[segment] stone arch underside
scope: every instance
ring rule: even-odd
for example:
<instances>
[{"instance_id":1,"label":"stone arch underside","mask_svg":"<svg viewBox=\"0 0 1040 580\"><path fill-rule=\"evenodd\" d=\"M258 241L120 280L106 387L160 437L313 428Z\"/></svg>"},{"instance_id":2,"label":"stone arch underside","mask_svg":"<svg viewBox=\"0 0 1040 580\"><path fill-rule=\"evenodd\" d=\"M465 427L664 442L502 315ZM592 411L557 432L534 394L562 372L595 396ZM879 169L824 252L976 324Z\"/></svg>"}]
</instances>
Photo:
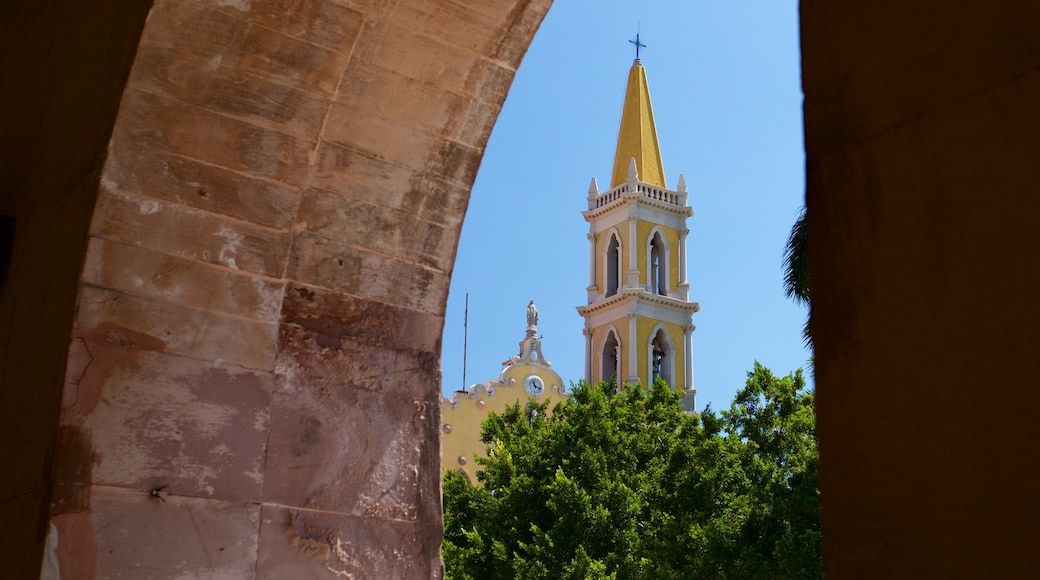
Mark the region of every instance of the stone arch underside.
<instances>
[{"instance_id":1,"label":"stone arch underside","mask_svg":"<svg viewBox=\"0 0 1040 580\"><path fill-rule=\"evenodd\" d=\"M440 574L439 353L445 303L462 220L483 150L515 71L551 1L299 1L203 2L155 1L143 26L132 62L123 92L108 95L120 104L106 149L101 139L89 199L94 208L85 245L71 264L81 263L64 386L50 384L61 396L49 517L45 519L44 571L79 578L176 574L243 578L428 577ZM36 527L27 531L41 547L43 536Z\"/></svg>"}]
</instances>

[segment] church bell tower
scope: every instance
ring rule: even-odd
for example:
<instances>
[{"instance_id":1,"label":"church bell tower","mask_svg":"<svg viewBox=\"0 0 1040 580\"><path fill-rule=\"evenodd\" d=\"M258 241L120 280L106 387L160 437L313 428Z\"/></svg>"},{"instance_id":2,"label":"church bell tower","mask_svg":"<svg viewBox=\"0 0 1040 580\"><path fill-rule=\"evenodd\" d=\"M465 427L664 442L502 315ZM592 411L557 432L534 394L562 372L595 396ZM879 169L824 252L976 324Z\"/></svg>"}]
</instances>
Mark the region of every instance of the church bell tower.
<instances>
[{"instance_id":1,"label":"church bell tower","mask_svg":"<svg viewBox=\"0 0 1040 580\"><path fill-rule=\"evenodd\" d=\"M659 375L673 388L684 391L683 406L688 411L695 411L692 357L692 314L700 309L698 303L688 301L689 288L686 267L687 218L693 215L684 178L681 172L674 191L667 187L644 67L637 56L629 72L610 186L602 193L594 177L588 192L588 209L582 213L589 226L589 268L588 305L576 308L585 321L585 378L588 383L616 378L619 383L650 385Z\"/></svg>"}]
</instances>

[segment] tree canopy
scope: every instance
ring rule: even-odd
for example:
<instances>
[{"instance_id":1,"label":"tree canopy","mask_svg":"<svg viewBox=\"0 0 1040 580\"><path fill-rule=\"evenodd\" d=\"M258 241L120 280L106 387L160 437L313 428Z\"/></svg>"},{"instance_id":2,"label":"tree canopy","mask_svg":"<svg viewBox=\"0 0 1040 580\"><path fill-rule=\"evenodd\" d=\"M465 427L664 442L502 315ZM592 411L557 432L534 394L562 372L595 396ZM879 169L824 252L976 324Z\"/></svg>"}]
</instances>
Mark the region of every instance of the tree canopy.
<instances>
[{"instance_id":1,"label":"tree canopy","mask_svg":"<svg viewBox=\"0 0 1040 580\"><path fill-rule=\"evenodd\" d=\"M577 385L570 398L550 411L545 404L514 405L501 415L490 415L482 427L489 454L478 477L483 486L469 486L460 474L446 473L443 486L445 530L443 553L448 578L733 578L810 578L822 576L813 393L807 391L801 371L779 378L757 363L728 410L718 414L708 409L699 417L682 412L680 395L659 380L649 389L626 385L618 394L610 384Z\"/></svg>"}]
</instances>

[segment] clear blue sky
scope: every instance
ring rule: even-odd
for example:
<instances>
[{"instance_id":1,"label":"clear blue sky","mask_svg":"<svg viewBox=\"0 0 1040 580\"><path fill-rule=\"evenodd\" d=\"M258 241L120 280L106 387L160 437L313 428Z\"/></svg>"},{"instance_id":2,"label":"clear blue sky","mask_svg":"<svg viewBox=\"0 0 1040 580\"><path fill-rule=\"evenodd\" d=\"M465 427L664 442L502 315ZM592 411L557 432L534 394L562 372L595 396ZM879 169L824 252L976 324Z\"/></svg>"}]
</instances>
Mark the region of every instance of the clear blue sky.
<instances>
[{"instance_id":1,"label":"clear blue sky","mask_svg":"<svg viewBox=\"0 0 1040 580\"><path fill-rule=\"evenodd\" d=\"M516 354L525 329L525 307L532 298L539 308L544 355L568 383L582 378L584 361L583 321L574 308L587 302L588 264L587 225L581 216L590 180L594 175L604 188L609 181L627 74L634 58L633 39L638 24L645 47L640 55L647 72L668 185L673 188L681 171L685 174L695 215L689 219L688 260L691 299L702 307L694 316L694 372L699 407L726 408L756 359L781 375L805 365L809 355L799 336L806 312L783 295L781 262L784 243L805 195L797 10L796 0L749 0L733 2L558 0L550 11L524 59L489 142L466 215L446 315L442 362L445 394L462 387L464 294L470 293L467 385L498 377L502 361Z\"/></svg>"}]
</instances>

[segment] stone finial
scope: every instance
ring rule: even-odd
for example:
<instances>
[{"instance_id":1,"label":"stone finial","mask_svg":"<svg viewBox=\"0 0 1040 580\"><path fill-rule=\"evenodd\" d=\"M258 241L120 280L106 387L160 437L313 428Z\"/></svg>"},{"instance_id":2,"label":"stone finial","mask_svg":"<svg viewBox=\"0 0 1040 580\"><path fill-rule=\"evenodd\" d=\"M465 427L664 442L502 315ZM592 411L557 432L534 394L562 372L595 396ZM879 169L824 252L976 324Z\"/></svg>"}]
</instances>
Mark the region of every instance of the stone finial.
<instances>
[{"instance_id":1,"label":"stone finial","mask_svg":"<svg viewBox=\"0 0 1040 580\"><path fill-rule=\"evenodd\" d=\"M598 183L595 177L592 177L588 191L588 198L595 198L599 194Z\"/></svg>"},{"instance_id":2,"label":"stone finial","mask_svg":"<svg viewBox=\"0 0 1040 580\"><path fill-rule=\"evenodd\" d=\"M637 181L639 177L635 157L630 157L628 172L628 176L627 177L628 181Z\"/></svg>"},{"instance_id":3,"label":"stone finial","mask_svg":"<svg viewBox=\"0 0 1040 580\"><path fill-rule=\"evenodd\" d=\"M685 181L684 174L680 172L676 188L677 193L687 193L687 186Z\"/></svg>"}]
</instances>

